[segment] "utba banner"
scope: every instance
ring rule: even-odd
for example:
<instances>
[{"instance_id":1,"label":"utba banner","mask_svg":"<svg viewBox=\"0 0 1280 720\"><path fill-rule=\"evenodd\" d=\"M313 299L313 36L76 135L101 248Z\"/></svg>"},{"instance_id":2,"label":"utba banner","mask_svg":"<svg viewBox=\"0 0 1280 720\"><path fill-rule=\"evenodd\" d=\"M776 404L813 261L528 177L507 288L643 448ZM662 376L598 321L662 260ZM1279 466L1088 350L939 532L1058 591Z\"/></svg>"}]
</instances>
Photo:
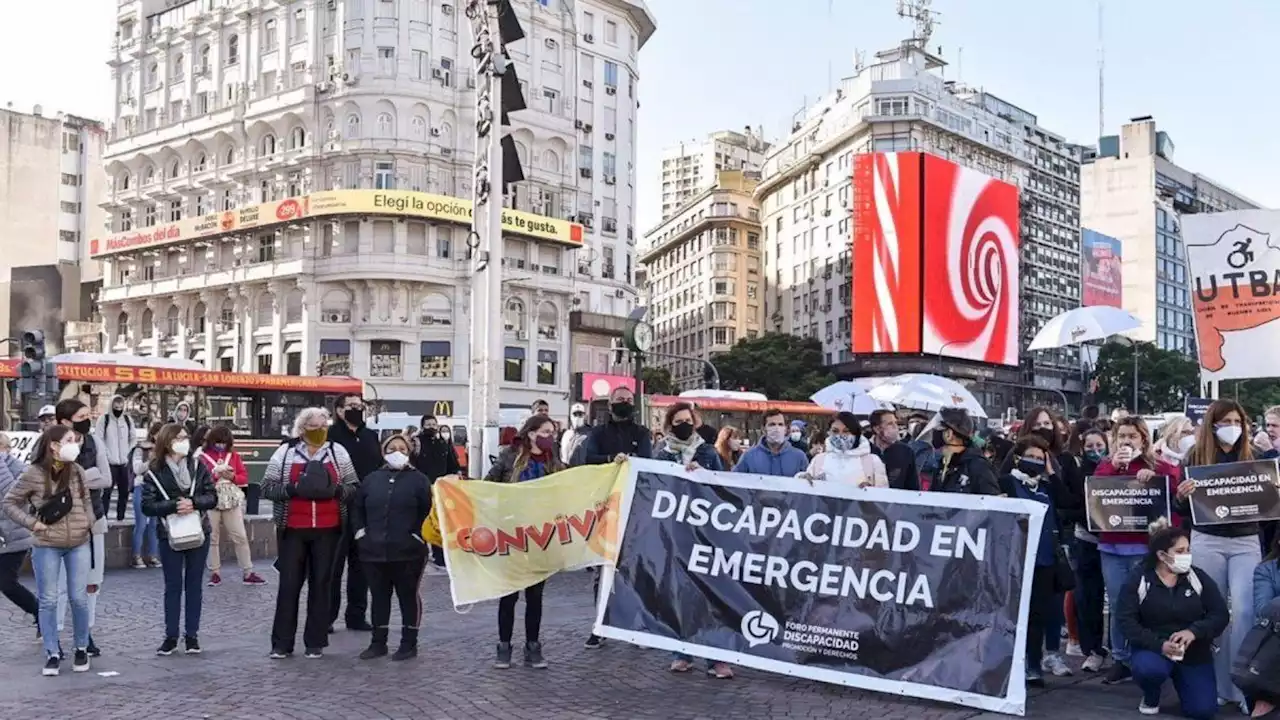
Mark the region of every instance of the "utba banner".
<instances>
[{"instance_id":1,"label":"utba banner","mask_svg":"<svg viewBox=\"0 0 1280 720\"><path fill-rule=\"evenodd\" d=\"M1039 537L1045 506L1030 501L969 495L909 492L732 473L688 472L675 464L633 459L622 503L622 531L616 566L605 571L606 600L599 606L596 631L604 637L824 682L943 701L1021 716L1025 710L1024 646L1033 557L1027 553L1027 537Z\"/></svg>"}]
</instances>

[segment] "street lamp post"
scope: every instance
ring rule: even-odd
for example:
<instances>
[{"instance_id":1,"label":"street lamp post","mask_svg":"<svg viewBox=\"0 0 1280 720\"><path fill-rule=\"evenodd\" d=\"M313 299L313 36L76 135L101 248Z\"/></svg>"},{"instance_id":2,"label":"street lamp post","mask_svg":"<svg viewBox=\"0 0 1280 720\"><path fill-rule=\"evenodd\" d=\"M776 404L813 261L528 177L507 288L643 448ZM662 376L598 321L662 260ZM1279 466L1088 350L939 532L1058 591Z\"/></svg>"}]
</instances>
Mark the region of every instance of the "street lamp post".
<instances>
[{"instance_id":1,"label":"street lamp post","mask_svg":"<svg viewBox=\"0 0 1280 720\"><path fill-rule=\"evenodd\" d=\"M937 354L937 374L941 375L943 371L943 367L944 353L949 346L963 342L959 340L953 340L947 342L942 345Z\"/></svg>"},{"instance_id":2,"label":"street lamp post","mask_svg":"<svg viewBox=\"0 0 1280 720\"><path fill-rule=\"evenodd\" d=\"M1126 344L1131 347L1133 359L1132 378L1133 387L1132 392L1132 407L1131 412L1136 415L1140 414L1138 409L1139 391L1139 373L1138 350L1138 343L1135 339L1120 335L1116 335L1115 338L1121 345Z\"/></svg>"}]
</instances>

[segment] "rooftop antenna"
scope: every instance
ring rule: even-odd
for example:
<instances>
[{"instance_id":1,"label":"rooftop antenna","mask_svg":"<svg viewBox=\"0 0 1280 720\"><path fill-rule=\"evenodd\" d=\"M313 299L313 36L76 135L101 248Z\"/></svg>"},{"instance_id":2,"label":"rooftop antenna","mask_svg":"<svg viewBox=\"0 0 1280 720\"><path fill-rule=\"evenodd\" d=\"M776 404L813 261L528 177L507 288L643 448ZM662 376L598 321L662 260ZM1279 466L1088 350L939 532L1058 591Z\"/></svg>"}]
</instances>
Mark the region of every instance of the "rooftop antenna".
<instances>
[{"instance_id":1,"label":"rooftop antenna","mask_svg":"<svg viewBox=\"0 0 1280 720\"><path fill-rule=\"evenodd\" d=\"M866 50L855 49L854 53L855 71L860 72L866 67Z\"/></svg>"},{"instance_id":2,"label":"rooftop antenna","mask_svg":"<svg viewBox=\"0 0 1280 720\"><path fill-rule=\"evenodd\" d=\"M1105 71L1104 20L1104 0L1098 0L1097 6L1098 18L1098 25L1097 29L1098 37L1098 133L1099 143L1105 132L1104 75Z\"/></svg>"},{"instance_id":3,"label":"rooftop antenna","mask_svg":"<svg viewBox=\"0 0 1280 720\"><path fill-rule=\"evenodd\" d=\"M897 0L897 13L900 17L912 20L914 25L913 36L909 42L922 50L926 49L928 43L931 37L939 13L931 9L932 0Z\"/></svg>"}]
</instances>

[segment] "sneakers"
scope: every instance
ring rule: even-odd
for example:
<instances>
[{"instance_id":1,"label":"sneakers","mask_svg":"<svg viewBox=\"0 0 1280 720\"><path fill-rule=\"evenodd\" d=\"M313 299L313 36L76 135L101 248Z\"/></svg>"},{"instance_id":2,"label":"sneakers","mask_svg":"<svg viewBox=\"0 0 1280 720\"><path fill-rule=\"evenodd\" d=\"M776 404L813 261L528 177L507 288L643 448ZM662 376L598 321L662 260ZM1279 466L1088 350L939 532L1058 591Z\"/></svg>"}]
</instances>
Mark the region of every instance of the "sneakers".
<instances>
[{"instance_id":1,"label":"sneakers","mask_svg":"<svg viewBox=\"0 0 1280 720\"><path fill-rule=\"evenodd\" d=\"M544 669L548 666L543 656L541 642L533 641L525 643L524 652L524 664L528 667L535 669Z\"/></svg>"},{"instance_id":2,"label":"sneakers","mask_svg":"<svg viewBox=\"0 0 1280 720\"><path fill-rule=\"evenodd\" d=\"M402 644L392 656L391 659L394 662L401 662L416 658L418 655L418 650L416 645L404 645Z\"/></svg>"},{"instance_id":3,"label":"sneakers","mask_svg":"<svg viewBox=\"0 0 1280 720\"><path fill-rule=\"evenodd\" d=\"M1128 666L1123 663L1116 662L1102 682L1108 685L1120 683L1130 678L1132 674Z\"/></svg>"},{"instance_id":4,"label":"sneakers","mask_svg":"<svg viewBox=\"0 0 1280 720\"><path fill-rule=\"evenodd\" d=\"M512 646L510 642L500 642L497 644L496 657L493 666L496 669L507 669L511 667L512 655Z\"/></svg>"},{"instance_id":5,"label":"sneakers","mask_svg":"<svg viewBox=\"0 0 1280 720\"><path fill-rule=\"evenodd\" d=\"M213 587L219 587L222 583L220 572L215 571L211 573L208 582L208 586Z\"/></svg>"},{"instance_id":6,"label":"sneakers","mask_svg":"<svg viewBox=\"0 0 1280 720\"><path fill-rule=\"evenodd\" d=\"M369 660L386 656L389 653L388 646L384 643L373 642L369 647L359 654L359 659L364 660Z\"/></svg>"},{"instance_id":7,"label":"sneakers","mask_svg":"<svg viewBox=\"0 0 1280 720\"><path fill-rule=\"evenodd\" d=\"M186 636L184 639L184 652L189 655L198 654L202 652L200 645L196 636Z\"/></svg>"},{"instance_id":8,"label":"sneakers","mask_svg":"<svg viewBox=\"0 0 1280 720\"><path fill-rule=\"evenodd\" d=\"M1093 673L1100 671L1106 659L1101 655L1094 653L1084 660L1081 667L1082 671Z\"/></svg>"},{"instance_id":9,"label":"sneakers","mask_svg":"<svg viewBox=\"0 0 1280 720\"><path fill-rule=\"evenodd\" d=\"M244 573L242 580L244 585L253 586L267 585L267 581L256 573L251 571L245 574Z\"/></svg>"},{"instance_id":10,"label":"sneakers","mask_svg":"<svg viewBox=\"0 0 1280 720\"><path fill-rule=\"evenodd\" d=\"M604 643L604 638L594 634L591 634L585 642L583 647L586 649L599 649Z\"/></svg>"},{"instance_id":11,"label":"sneakers","mask_svg":"<svg viewBox=\"0 0 1280 720\"><path fill-rule=\"evenodd\" d=\"M292 654L292 652L276 648L269 653L269 658L273 660L281 660L289 658Z\"/></svg>"},{"instance_id":12,"label":"sneakers","mask_svg":"<svg viewBox=\"0 0 1280 720\"><path fill-rule=\"evenodd\" d=\"M146 566L150 568L158 568L162 567L162 564L158 557L149 557L145 559Z\"/></svg>"},{"instance_id":13,"label":"sneakers","mask_svg":"<svg viewBox=\"0 0 1280 720\"><path fill-rule=\"evenodd\" d=\"M1062 677L1071 676L1073 673L1061 656L1055 653L1046 655L1042 660L1041 667L1043 672L1050 673L1056 677Z\"/></svg>"},{"instance_id":14,"label":"sneakers","mask_svg":"<svg viewBox=\"0 0 1280 720\"><path fill-rule=\"evenodd\" d=\"M1143 715L1153 716L1160 714L1160 708L1158 704L1154 706L1147 705L1145 699L1139 702L1138 712Z\"/></svg>"},{"instance_id":15,"label":"sneakers","mask_svg":"<svg viewBox=\"0 0 1280 720\"><path fill-rule=\"evenodd\" d=\"M725 680L734 678L734 674L732 669L727 663L717 662L707 669L707 676L716 679Z\"/></svg>"},{"instance_id":16,"label":"sneakers","mask_svg":"<svg viewBox=\"0 0 1280 720\"><path fill-rule=\"evenodd\" d=\"M76 649L73 656L72 671L79 673L90 671L90 659L86 649Z\"/></svg>"},{"instance_id":17,"label":"sneakers","mask_svg":"<svg viewBox=\"0 0 1280 720\"><path fill-rule=\"evenodd\" d=\"M47 660L42 670L42 675L46 677L51 677L58 676L60 672L60 665L61 661L59 657L55 655L47 658Z\"/></svg>"},{"instance_id":18,"label":"sneakers","mask_svg":"<svg viewBox=\"0 0 1280 720\"><path fill-rule=\"evenodd\" d=\"M690 671L692 667L692 663L688 660L679 658L673 660L668 670L673 673L686 673Z\"/></svg>"},{"instance_id":19,"label":"sneakers","mask_svg":"<svg viewBox=\"0 0 1280 720\"><path fill-rule=\"evenodd\" d=\"M171 656L178 646L178 639L175 637L167 637L157 649L156 651L156 655L161 656Z\"/></svg>"},{"instance_id":20,"label":"sneakers","mask_svg":"<svg viewBox=\"0 0 1280 720\"><path fill-rule=\"evenodd\" d=\"M142 556L134 556L132 559L132 567L135 569L145 569L148 567Z\"/></svg>"},{"instance_id":21,"label":"sneakers","mask_svg":"<svg viewBox=\"0 0 1280 720\"><path fill-rule=\"evenodd\" d=\"M323 657L323 650L319 648L307 648L304 653L304 657L308 659L319 659Z\"/></svg>"},{"instance_id":22,"label":"sneakers","mask_svg":"<svg viewBox=\"0 0 1280 720\"><path fill-rule=\"evenodd\" d=\"M1080 644L1073 642L1068 642L1065 653L1068 657L1084 657Z\"/></svg>"},{"instance_id":23,"label":"sneakers","mask_svg":"<svg viewBox=\"0 0 1280 720\"><path fill-rule=\"evenodd\" d=\"M1028 668L1026 671L1026 684L1034 686L1043 686L1044 684L1043 674L1038 668Z\"/></svg>"},{"instance_id":24,"label":"sneakers","mask_svg":"<svg viewBox=\"0 0 1280 720\"><path fill-rule=\"evenodd\" d=\"M90 658L97 658L101 656L101 650L95 643L91 635L90 636L86 651Z\"/></svg>"}]
</instances>

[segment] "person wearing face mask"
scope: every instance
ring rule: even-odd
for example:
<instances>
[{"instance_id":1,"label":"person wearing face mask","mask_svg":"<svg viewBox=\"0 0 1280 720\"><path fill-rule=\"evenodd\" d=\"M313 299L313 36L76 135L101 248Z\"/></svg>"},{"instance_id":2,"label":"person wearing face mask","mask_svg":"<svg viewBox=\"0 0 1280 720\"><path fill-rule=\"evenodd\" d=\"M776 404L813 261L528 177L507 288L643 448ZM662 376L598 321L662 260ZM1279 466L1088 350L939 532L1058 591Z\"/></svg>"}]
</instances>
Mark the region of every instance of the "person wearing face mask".
<instances>
[{"instance_id":1,"label":"person wearing face mask","mask_svg":"<svg viewBox=\"0 0 1280 720\"><path fill-rule=\"evenodd\" d=\"M111 496L114 487L117 496L116 521L123 521L126 509L130 501L129 492L130 484L129 477L128 456L135 443L135 427L133 421L125 411L125 398L119 394L112 397L110 410L99 417L95 433L100 442L108 464L111 484L103 490L103 506L109 513Z\"/></svg>"},{"instance_id":2,"label":"person wearing face mask","mask_svg":"<svg viewBox=\"0 0 1280 720\"><path fill-rule=\"evenodd\" d=\"M0 513L0 593L34 621L38 629L38 600L19 580L19 575L27 555L33 544L31 532L24 526L12 520L5 513ZM19 467L16 475L8 463L9 439L0 432L0 450L5 453L0 459L0 500L15 486L26 467Z\"/></svg>"},{"instance_id":3,"label":"person wearing face mask","mask_svg":"<svg viewBox=\"0 0 1280 720\"><path fill-rule=\"evenodd\" d=\"M392 436L383 443L384 466L372 473L361 482L351 506L352 522L371 590L371 618L373 626L371 644L358 656L364 660L387 656L392 595L398 600L402 625L399 647L392 656L392 661L404 661L416 657L422 612L419 589L429 551L421 535L421 529L430 512L431 504L430 485L434 481L410 463L410 442L402 436Z\"/></svg>"},{"instance_id":4,"label":"person wearing face mask","mask_svg":"<svg viewBox=\"0 0 1280 720\"><path fill-rule=\"evenodd\" d=\"M218 502L216 508L209 513L211 525L209 560L209 586L216 587L222 584L220 542L224 529L232 544L244 584L251 586L265 585L266 581L254 571L251 556L251 550L244 519L244 491L249 476L240 456L234 449L234 437L227 426L217 426L209 429L204 438L203 445L194 455L209 471L214 481Z\"/></svg>"},{"instance_id":5,"label":"person wearing face mask","mask_svg":"<svg viewBox=\"0 0 1280 720\"><path fill-rule=\"evenodd\" d=\"M664 433L662 442L654 448L653 459L681 464L691 470L700 468L713 471L723 470L719 455L697 430L701 423L692 405L686 402L678 402L670 406L665 413L663 427Z\"/></svg>"},{"instance_id":6,"label":"person wearing face mask","mask_svg":"<svg viewBox=\"0 0 1280 720\"><path fill-rule=\"evenodd\" d=\"M186 430L189 436L193 436L198 426L193 414L191 402L185 401L180 401L175 407L169 418L169 422L181 424Z\"/></svg>"},{"instance_id":7,"label":"person wearing face mask","mask_svg":"<svg viewBox=\"0 0 1280 720\"><path fill-rule=\"evenodd\" d=\"M1047 506L1040 537L1031 541L1035 555L1035 567L1032 581L1026 645L1026 680L1031 685L1043 685L1043 672L1051 672L1057 676L1071 675L1070 669L1056 653L1045 654L1045 647L1057 648L1061 639L1056 634L1062 622L1054 623L1055 605L1060 609L1061 601L1055 590L1056 546L1061 535L1056 509L1063 491L1057 480L1048 474L1050 445L1039 435L1025 435L1015 444L1011 454L1013 467L998 480L1003 494L1009 497L1035 501Z\"/></svg>"},{"instance_id":8,"label":"person wearing face mask","mask_svg":"<svg viewBox=\"0 0 1280 720\"><path fill-rule=\"evenodd\" d=\"M142 487L142 510L147 516L158 518L157 531L164 578L164 613L165 637L155 654L169 657L179 646L180 619L185 621L182 627L183 650L187 654L199 654L201 650L198 637L201 620L205 566L209 556L211 527L208 514L217 507L218 499L213 478L206 464L192 458L191 441L183 424L169 423L159 430L147 473L140 480ZM199 513L205 541L199 547L183 550L176 549L170 545L166 519L176 515Z\"/></svg>"},{"instance_id":9,"label":"person wearing face mask","mask_svg":"<svg viewBox=\"0 0 1280 720\"><path fill-rule=\"evenodd\" d=\"M107 509L103 501L103 491L111 487L112 477L106 454L102 451L100 443L91 435L92 425L88 406L76 399L70 398L60 401L55 407L55 419L58 424L73 429L80 439L80 454L75 460L84 472L85 482L90 491L95 520L92 529L90 568L88 575L89 613L89 628L96 627L96 608L105 576L105 536L108 530ZM65 574L60 579L59 614L60 623L64 622L69 601ZM87 650L91 657L98 657L102 653L91 635Z\"/></svg>"},{"instance_id":10,"label":"person wearing face mask","mask_svg":"<svg viewBox=\"0 0 1280 720\"><path fill-rule=\"evenodd\" d=\"M1074 539L1076 584L1065 609L1069 622L1073 615L1078 648L1084 659L1081 669L1087 672L1098 672L1103 666L1107 653L1104 643L1104 613L1105 587L1098 547L1098 537L1088 531L1084 502L1084 479L1096 473L1098 467L1108 454L1108 439L1106 433L1096 428L1089 428L1084 430L1078 441L1081 449L1080 471L1075 482L1064 487L1064 492L1070 495L1076 502L1070 504L1070 509L1060 513L1064 533L1070 532Z\"/></svg>"},{"instance_id":11,"label":"person wearing face mask","mask_svg":"<svg viewBox=\"0 0 1280 720\"><path fill-rule=\"evenodd\" d=\"M1159 440L1156 444L1156 453L1157 457L1173 465L1183 465L1191 449L1195 443L1195 428L1192 422L1185 416L1175 416L1164 423L1160 430Z\"/></svg>"},{"instance_id":12,"label":"person wearing face mask","mask_svg":"<svg viewBox=\"0 0 1280 720\"><path fill-rule=\"evenodd\" d=\"M60 576L68 580L74 644L73 672L90 671L90 602L87 590L90 568L92 526L95 521L90 493L83 469L75 462L81 452L81 437L67 426L53 425L42 433L32 454L30 466L2 499L3 510L8 519L29 531L32 539L31 563L36 582L40 634L45 654L44 676L59 675L62 658L58 627L58 588Z\"/></svg>"},{"instance_id":13,"label":"person wearing face mask","mask_svg":"<svg viewBox=\"0 0 1280 720\"><path fill-rule=\"evenodd\" d=\"M798 420L792 420L788 433L788 441L795 447L808 455L810 450L810 444L805 439L805 432L807 425L804 421Z\"/></svg>"},{"instance_id":14,"label":"person wearing face mask","mask_svg":"<svg viewBox=\"0 0 1280 720\"><path fill-rule=\"evenodd\" d=\"M1252 522L1199 526L1189 522L1191 543L1196 549L1198 567L1219 586L1228 599L1232 610L1230 621L1219 645L1221 651L1216 655L1218 695L1224 701L1244 705L1244 695L1230 680L1230 666L1254 621L1252 597L1252 573L1261 560L1260 524ZM1197 432L1195 444L1184 461L1187 468L1253 460L1256 456L1250 439L1247 413L1237 401L1219 398L1210 405ZM1193 480L1187 479L1178 484L1176 505L1178 512L1190 521L1190 496L1198 490Z\"/></svg>"},{"instance_id":15,"label":"person wearing face mask","mask_svg":"<svg viewBox=\"0 0 1280 720\"><path fill-rule=\"evenodd\" d=\"M38 430L42 432L52 425L57 424L56 417L56 408L52 405L44 405L39 410L37 414Z\"/></svg>"},{"instance_id":16,"label":"person wearing face mask","mask_svg":"<svg viewBox=\"0 0 1280 720\"><path fill-rule=\"evenodd\" d=\"M722 468L732 468L738 463L742 453L742 446L741 433L735 428L731 426L723 426L718 432L714 442L715 449L721 460Z\"/></svg>"},{"instance_id":17,"label":"person wearing face mask","mask_svg":"<svg viewBox=\"0 0 1280 720\"><path fill-rule=\"evenodd\" d=\"M1180 468L1155 458L1150 432L1144 420L1139 416L1125 416L1113 425L1109 456L1101 461L1093 475L1104 477L1133 477L1146 482L1158 476L1167 477L1171 494L1176 488L1181 476ZM1122 589L1129 578L1138 568L1147 552L1148 534L1140 532L1102 532L1097 535L1097 546L1108 604L1112 609L1118 606ZM1110 648L1113 665L1104 680L1106 684L1119 683L1131 677L1130 658L1130 645L1116 612L1111 612L1109 626Z\"/></svg>"},{"instance_id":18,"label":"person wearing face mask","mask_svg":"<svg viewBox=\"0 0 1280 720\"><path fill-rule=\"evenodd\" d=\"M811 481L822 481L846 483L859 487L888 487L889 483L884 463L871 451L871 443L857 432L859 425L853 413L839 412L831 423L825 439L824 451L813 458L805 472L798 476Z\"/></svg>"},{"instance_id":19,"label":"person wearing face mask","mask_svg":"<svg viewBox=\"0 0 1280 720\"><path fill-rule=\"evenodd\" d=\"M623 462L628 456L651 457L653 452L651 432L635 419L634 392L627 386L617 386L609 394L610 419L603 424L594 427L577 452L582 458L574 458L574 464L602 464L610 462Z\"/></svg>"},{"instance_id":20,"label":"person wearing face mask","mask_svg":"<svg viewBox=\"0 0 1280 720\"><path fill-rule=\"evenodd\" d=\"M1259 453L1259 458L1264 459L1280 458L1280 406L1274 406L1267 409L1264 413L1264 429L1255 438L1255 447ZM1280 537L1280 520L1261 523L1260 542L1263 552L1269 552L1271 548Z\"/></svg>"},{"instance_id":21,"label":"person wearing face mask","mask_svg":"<svg viewBox=\"0 0 1280 720\"><path fill-rule=\"evenodd\" d=\"M1001 491L996 476L980 450L973 446L974 428L973 420L964 408L950 407L939 410L936 426L931 432L930 439L933 450L940 452L941 460L937 476L930 487L932 491L989 495L1000 495Z\"/></svg>"},{"instance_id":22,"label":"person wearing face mask","mask_svg":"<svg viewBox=\"0 0 1280 720\"><path fill-rule=\"evenodd\" d=\"M1119 596L1115 612L1132 648L1131 662L1134 679L1143 692L1139 712L1145 715L1159 715L1162 687L1171 679L1177 693L1183 716L1195 720L1208 720L1214 717L1218 708L1215 672L1213 643L1228 625L1229 611L1222 593L1210 574L1193 565L1192 544L1185 530L1160 523L1151 528L1148 552L1140 569L1129 578Z\"/></svg>"},{"instance_id":23,"label":"person wearing face mask","mask_svg":"<svg viewBox=\"0 0 1280 720\"><path fill-rule=\"evenodd\" d=\"M465 469L453 447L451 438L441 435L438 419L432 415L423 415L420 422L420 429L412 446L409 460L409 464L420 472L432 483L440 477L452 475L465 476ZM431 561L426 568L426 574L439 576L446 574L443 548L432 546L431 551Z\"/></svg>"},{"instance_id":24,"label":"person wearing face mask","mask_svg":"<svg viewBox=\"0 0 1280 720\"><path fill-rule=\"evenodd\" d=\"M131 450L129 458L130 479L134 525L132 535L132 566L136 569L159 568L161 564L159 559L158 538L156 529L157 519L143 514L141 506L142 487L137 480L144 476L147 470L156 435L163 426L162 422L156 421L149 426L146 438L142 440Z\"/></svg>"},{"instance_id":25,"label":"person wearing face mask","mask_svg":"<svg viewBox=\"0 0 1280 720\"><path fill-rule=\"evenodd\" d=\"M733 468L733 472L790 477L794 477L806 471L809 464L809 459L805 452L794 446L789 439L787 422L784 414L779 410L769 408L762 413L764 436L759 443L746 450Z\"/></svg>"},{"instance_id":26,"label":"person wearing face mask","mask_svg":"<svg viewBox=\"0 0 1280 720\"><path fill-rule=\"evenodd\" d=\"M591 429L586 420L586 407L580 403L573 403L570 412L570 428L562 436L560 442L560 456L563 463L570 464L574 453L590 433Z\"/></svg>"},{"instance_id":27,"label":"person wearing face mask","mask_svg":"<svg viewBox=\"0 0 1280 720\"><path fill-rule=\"evenodd\" d=\"M547 416L531 416L518 431L516 441L502 449L486 476L485 481L504 483L517 483L535 481L566 468L556 454L555 425ZM525 666L537 669L545 669L547 664L544 658L540 641L540 630L542 617L544 581L523 590L526 605L525 616L525 641L523 658ZM494 667L500 670L511 667L515 609L520 593L513 593L500 599L498 610L498 626L499 636Z\"/></svg>"},{"instance_id":28,"label":"person wearing face mask","mask_svg":"<svg viewBox=\"0 0 1280 720\"><path fill-rule=\"evenodd\" d=\"M359 482L381 467L383 461L378 433L365 425L366 406L362 396L354 393L341 396L335 406L335 418L328 432L328 440L344 448L354 466ZM346 608L343 616L348 630L368 631L373 628L365 618L369 592L353 531L349 526L345 526L336 554L331 593L330 626L335 625L339 617L342 600L344 569L346 577Z\"/></svg>"},{"instance_id":29,"label":"person wearing face mask","mask_svg":"<svg viewBox=\"0 0 1280 720\"><path fill-rule=\"evenodd\" d=\"M919 472L916 466L914 454L902 439L902 435L896 414L893 410L881 409L873 412L869 417L869 428L871 432L871 451L882 460L886 473L888 483L890 488L909 490L919 490Z\"/></svg>"}]
</instances>

